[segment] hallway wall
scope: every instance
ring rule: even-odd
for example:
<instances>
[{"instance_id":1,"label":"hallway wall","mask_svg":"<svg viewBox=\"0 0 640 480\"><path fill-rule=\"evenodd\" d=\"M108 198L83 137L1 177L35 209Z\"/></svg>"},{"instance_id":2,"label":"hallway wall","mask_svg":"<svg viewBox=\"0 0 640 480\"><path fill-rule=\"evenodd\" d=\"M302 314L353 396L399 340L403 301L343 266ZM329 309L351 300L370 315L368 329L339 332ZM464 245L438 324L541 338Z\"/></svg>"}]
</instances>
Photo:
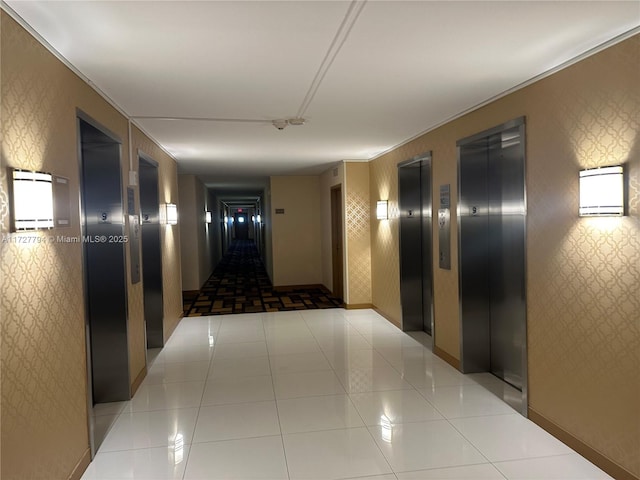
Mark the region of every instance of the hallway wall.
<instances>
[{"instance_id":1,"label":"hallway wall","mask_svg":"<svg viewBox=\"0 0 640 480\"><path fill-rule=\"evenodd\" d=\"M89 437L87 422L87 378L85 344L85 319L82 244L56 241L56 236L79 237L81 233L79 196L80 190L76 109L80 109L121 138L123 190L126 194L129 166L128 122L126 118L58 60L2 10L0 14L1 56L0 79L2 117L1 122L2 141L0 177L0 222L2 238L0 259L2 391L0 476L6 480L20 480L28 478L66 478L81 473L89 460ZM9 234L9 217L8 172L6 167L45 171L69 178L71 223L69 227L17 234ZM129 365L133 387L144 377L145 367L142 283L132 284L127 274L128 305ZM153 150L151 141L138 132L139 138L133 142L159 161L164 185L171 187L176 181L176 164L167 156L159 156ZM170 280L166 285L165 321L175 325L179 315L173 308L179 293L171 290L174 286ZM171 251L180 247L178 231L164 237L163 258L171 258ZM179 260L165 263L167 277L179 275ZM130 262L129 248L125 248L127 269ZM139 211L137 187L134 200Z\"/></svg>"},{"instance_id":2,"label":"hallway wall","mask_svg":"<svg viewBox=\"0 0 640 480\"><path fill-rule=\"evenodd\" d=\"M374 160L371 164L371 210L377 199L389 199L392 218L387 222L374 222L371 233L373 304L395 321L401 321L398 264L397 163L432 149L434 192L443 184L451 184L452 212L457 208L457 163L455 141L525 114L526 118L527 256L529 403L531 418L570 442L621 478L640 477L640 369L640 147L640 36L635 36L446 124ZM629 179L629 215L624 218L578 218L578 173L580 169L625 163ZM457 222L453 215L451 231L452 269L434 269L435 348L454 364L459 358L458 269ZM434 248L439 241L434 227Z\"/></svg>"},{"instance_id":3,"label":"hallway wall","mask_svg":"<svg viewBox=\"0 0 640 480\"><path fill-rule=\"evenodd\" d=\"M178 188L180 204L178 225L180 229L181 240L182 291L188 291L199 290L211 275L213 268L211 253L211 233L205 221L205 212L209 209L208 202L210 201L207 189L203 183L194 175L184 175L178 175Z\"/></svg>"},{"instance_id":4,"label":"hallway wall","mask_svg":"<svg viewBox=\"0 0 640 480\"><path fill-rule=\"evenodd\" d=\"M272 227L271 235L273 262L273 275L272 280L274 286L304 285L322 284L320 196L320 176L272 176L271 181L271 198L270 219ZM276 209L284 209L285 214L275 214Z\"/></svg>"}]
</instances>

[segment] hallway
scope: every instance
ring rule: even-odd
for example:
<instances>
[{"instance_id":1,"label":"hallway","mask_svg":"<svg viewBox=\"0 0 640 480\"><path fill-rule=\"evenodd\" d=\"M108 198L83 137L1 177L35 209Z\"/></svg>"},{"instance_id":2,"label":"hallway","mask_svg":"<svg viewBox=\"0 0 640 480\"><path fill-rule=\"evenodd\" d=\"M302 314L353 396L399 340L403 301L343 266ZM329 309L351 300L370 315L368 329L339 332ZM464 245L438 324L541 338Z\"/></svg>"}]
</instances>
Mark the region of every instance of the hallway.
<instances>
[{"instance_id":1,"label":"hallway","mask_svg":"<svg viewBox=\"0 0 640 480\"><path fill-rule=\"evenodd\" d=\"M208 280L197 294L189 294L183 291L184 311L186 316L216 315L297 310L334 308L342 306L342 301L332 296L330 292L321 286L306 286L274 289L270 281L256 246L253 240L234 240Z\"/></svg>"},{"instance_id":2,"label":"hallway","mask_svg":"<svg viewBox=\"0 0 640 480\"><path fill-rule=\"evenodd\" d=\"M98 406L97 423L115 422L82 479L183 479L187 480L310 479L408 480L413 479L606 479L611 478L533 423L518 414L491 393L508 387L489 374L461 375L420 343L429 339L424 335L406 335L372 310L331 309L184 318L150 368L147 376L132 401Z\"/></svg>"}]
</instances>

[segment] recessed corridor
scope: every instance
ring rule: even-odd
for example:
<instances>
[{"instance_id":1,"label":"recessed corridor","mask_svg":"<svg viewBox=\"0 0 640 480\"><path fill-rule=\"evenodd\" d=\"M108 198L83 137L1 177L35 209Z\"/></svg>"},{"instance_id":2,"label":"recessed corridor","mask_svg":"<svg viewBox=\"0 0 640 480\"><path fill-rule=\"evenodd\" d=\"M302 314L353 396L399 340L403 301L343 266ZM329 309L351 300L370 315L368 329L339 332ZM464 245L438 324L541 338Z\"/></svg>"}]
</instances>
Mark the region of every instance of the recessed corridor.
<instances>
[{"instance_id":1,"label":"recessed corridor","mask_svg":"<svg viewBox=\"0 0 640 480\"><path fill-rule=\"evenodd\" d=\"M425 334L407 335L372 310L329 309L184 318L150 368L147 376L132 401L100 405L98 423L112 426L83 479L207 479L322 479L397 480L420 479L605 479L612 478L513 410L495 395L511 388L490 374L463 375L430 352Z\"/></svg>"}]
</instances>

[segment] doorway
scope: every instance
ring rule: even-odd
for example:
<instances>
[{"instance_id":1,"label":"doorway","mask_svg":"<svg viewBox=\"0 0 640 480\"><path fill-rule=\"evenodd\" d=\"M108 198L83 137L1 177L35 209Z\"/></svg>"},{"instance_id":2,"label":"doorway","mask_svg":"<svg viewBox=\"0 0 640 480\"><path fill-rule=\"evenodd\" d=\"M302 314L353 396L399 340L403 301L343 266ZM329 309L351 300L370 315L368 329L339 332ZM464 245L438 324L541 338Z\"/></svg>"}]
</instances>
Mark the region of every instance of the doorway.
<instances>
[{"instance_id":1,"label":"doorway","mask_svg":"<svg viewBox=\"0 0 640 480\"><path fill-rule=\"evenodd\" d=\"M85 325L87 348L89 405L92 410L95 404L128 400L131 398L129 370L127 324L127 280L125 266L125 231L121 171L121 145L117 137L79 113L78 128L80 163L82 223L86 321ZM92 455L99 445L101 432L94 430L93 414L90 421Z\"/></svg>"},{"instance_id":2,"label":"doorway","mask_svg":"<svg viewBox=\"0 0 640 480\"><path fill-rule=\"evenodd\" d=\"M523 117L458 141L459 200L458 204L460 308L461 330L461 365L463 372L490 372L522 392L521 403L515 407L526 417L527 397L525 252L526 204L525 199L525 123Z\"/></svg>"},{"instance_id":3,"label":"doorway","mask_svg":"<svg viewBox=\"0 0 640 480\"><path fill-rule=\"evenodd\" d=\"M431 153L429 152L398 164L399 205L400 215L400 282L402 317L402 326L404 331L423 331L430 335L433 334L432 252L432 206Z\"/></svg>"},{"instance_id":4,"label":"doorway","mask_svg":"<svg viewBox=\"0 0 640 480\"><path fill-rule=\"evenodd\" d=\"M234 216L235 239L240 240L249 240L249 230L248 217L247 213L241 213L237 212Z\"/></svg>"},{"instance_id":5,"label":"doorway","mask_svg":"<svg viewBox=\"0 0 640 480\"><path fill-rule=\"evenodd\" d=\"M146 329L147 349L160 348L164 346L163 322L163 286L161 240L160 229L159 206L158 165L153 159L139 153L139 178L140 206L142 222L141 233L142 267L144 314Z\"/></svg>"},{"instance_id":6,"label":"doorway","mask_svg":"<svg viewBox=\"0 0 640 480\"><path fill-rule=\"evenodd\" d=\"M344 287L343 278L344 274L343 267L343 251L342 244L343 234L342 211L342 189L340 185L331 188L331 238L332 260L332 292L333 296L340 299L344 299Z\"/></svg>"}]
</instances>

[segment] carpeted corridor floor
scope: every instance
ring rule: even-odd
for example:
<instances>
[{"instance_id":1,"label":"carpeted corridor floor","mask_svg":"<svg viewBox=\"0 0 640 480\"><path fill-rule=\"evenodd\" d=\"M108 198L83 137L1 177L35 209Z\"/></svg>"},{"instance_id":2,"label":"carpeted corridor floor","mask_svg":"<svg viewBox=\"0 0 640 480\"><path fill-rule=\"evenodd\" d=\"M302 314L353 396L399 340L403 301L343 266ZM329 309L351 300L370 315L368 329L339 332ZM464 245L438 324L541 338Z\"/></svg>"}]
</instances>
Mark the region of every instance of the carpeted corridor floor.
<instances>
[{"instance_id":1,"label":"carpeted corridor floor","mask_svg":"<svg viewBox=\"0 0 640 480\"><path fill-rule=\"evenodd\" d=\"M227 253L220 262L211 276L199 292L183 292L184 316L197 316L277 311L334 308L342 307L342 300L334 297L325 287L290 288L274 290L261 260L256 246L252 240L236 240L230 246Z\"/></svg>"}]
</instances>

